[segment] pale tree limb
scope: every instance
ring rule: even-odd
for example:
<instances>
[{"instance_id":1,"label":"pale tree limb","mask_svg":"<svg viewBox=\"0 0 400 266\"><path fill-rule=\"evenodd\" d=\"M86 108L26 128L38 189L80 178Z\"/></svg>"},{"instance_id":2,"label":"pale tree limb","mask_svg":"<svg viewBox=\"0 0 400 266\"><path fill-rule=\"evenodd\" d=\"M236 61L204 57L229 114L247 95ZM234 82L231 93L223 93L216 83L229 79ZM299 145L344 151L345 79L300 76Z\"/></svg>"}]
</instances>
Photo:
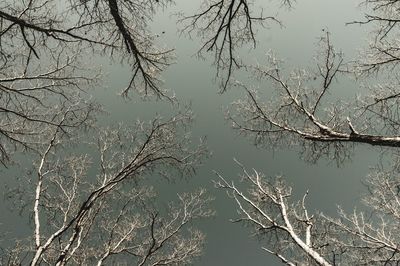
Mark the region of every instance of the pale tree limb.
<instances>
[{"instance_id":1,"label":"pale tree limb","mask_svg":"<svg viewBox=\"0 0 400 266\"><path fill-rule=\"evenodd\" d=\"M241 217L233 222L244 222L250 224L263 234L275 232L278 236L277 244L280 245L280 234L283 238L286 233L292 242L300 249L295 251L310 259L318 265L333 265L314 249L311 236L311 228L313 223L306 210L304 204L304 197L302 202L304 214L304 220L294 215L295 210L288 203L288 199L291 195L291 189L285 186L279 181L272 183L267 183L263 180L258 172L254 170L252 174L248 173L241 164L240 166L243 171L242 179L250 184L251 188L248 193L249 197L232 183L230 183L219 174L217 173L219 180L215 182L217 188L226 190L234 199L240 211ZM287 257L281 253L278 247L278 251L274 251L266 250L273 254L289 265L294 264L285 258ZM293 226L298 223L305 224L305 228ZM299 235L305 234L305 240Z\"/></svg>"},{"instance_id":2,"label":"pale tree limb","mask_svg":"<svg viewBox=\"0 0 400 266\"><path fill-rule=\"evenodd\" d=\"M262 247L262 249L273 255L277 257L284 263L290 266L295 266L297 265L291 262L280 254L274 251L268 249L264 247Z\"/></svg>"},{"instance_id":3,"label":"pale tree limb","mask_svg":"<svg viewBox=\"0 0 400 266\"><path fill-rule=\"evenodd\" d=\"M338 102L327 104L328 96L334 89L334 80L347 73L347 67L340 52L336 52L330 42L330 36L328 32L321 40L322 52L316 62L315 70L295 70L283 78L284 69L279 60L271 53L267 54L267 62L265 66L258 65L249 68L262 83L265 88L265 80L280 94L269 102L261 100L258 91L239 82L235 84L244 90L246 96L246 100L238 100L232 104L233 111L228 112L227 118L232 122L233 127L243 134L253 137L256 145L278 147L282 145L301 145L306 158L314 162L324 155L341 163L348 157L352 148L356 144L366 144L381 147L395 148L400 146L398 114L392 104L397 104L399 94L395 88L395 84L386 86L380 90L374 89L374 93L360 100L355 98L353 104Z\"/></svg>"},{"instance_id":4,"label":"pale tree limb","mask_svg":"<svg viewBox=\"0 0 400 266\"><path fill-rule=\"evenodd\" d=\"M395 169L388 171L378 169L367 178L368 191L363 200L369 209L362 211L355 210L348 215L341 207L336 218L319 213L311 216L305 205L306 193L300 201L291 204L292 188L284 183L282 177L266 178L254 169L251 174L240 164L242 171L240 186L228 181L217 172L218 180L214 182L217 188L225 190L230 197L236 202L239 218L232 221L251 226L253 233L260 241L264 243L262 249L275 256L288 265L348 265L395 264L400 258L399 241L399 220L400 198L397 165L395 161Z\"/></svg>"}]
</instances>

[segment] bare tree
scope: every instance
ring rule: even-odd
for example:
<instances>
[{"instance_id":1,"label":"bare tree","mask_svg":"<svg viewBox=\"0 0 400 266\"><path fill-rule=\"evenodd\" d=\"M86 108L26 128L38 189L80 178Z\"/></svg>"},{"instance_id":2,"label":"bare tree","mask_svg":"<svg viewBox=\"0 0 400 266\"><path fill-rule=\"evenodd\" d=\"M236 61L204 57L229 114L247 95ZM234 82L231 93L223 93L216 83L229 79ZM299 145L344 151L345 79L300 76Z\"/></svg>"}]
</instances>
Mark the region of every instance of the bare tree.
<instances>
[{"instance_id":1,"label":"bare tree","mask_svg":"<svg viewBox=\"0 0 400 266\"><path fill-rule=\"evenodd\" d=\"M154 202L155 192L146 180L154 175L172 178L190 175L206 152L203 144L191 148L188 134L184 131L190 119L190 113L181 113L168 120L157 117L148 123L138 122L131 128L104 129L90 145L98 152L96 156L68 154L65 149L71 141L59 127L49 133L48 140L27 180L23 201L28 205L33 218L33 235L9 250L3 257L3 263L7 265L26 264L34 265L45 264L59 265L74 264L95 264L100 265L114 261L136 263L140 265L168 265L187 264L200 255L204 237L202 233L191 227L192 220L210 216L212 212L207 205L210 200L202 189L190 194L178 194L178 201L169 205L164 211ZM34 191L26 189L35 186Z\"/></svg>"},{"instance_id":2,"label":"bare tree","mask_svg":"<svg viewBox=\"0 0 400 266\"><path fill-rule=\"evenodd\" d=\"M255 170L249 172L242 166L243 172L241 176L245 187L241 184L238 186L218 174L217 188L226 190L228 194L237 204L239 217L231 221L241 223L250 227L254 236L258 237L263 244L262 249L278 258L283 264L291 265L396 265L400 260L399 216L400 206L400 200L398 191L399 183L398 172L384 172L380 169L368 178L369 193L364 197L364 203L369 207L369 211L354 211L351 215L340 209L338 218L332 218L321 213L312 214L308 211L305 203L308 192L299 200L293 199L292 188L285 183L282 177L267 178Z\"/></svg>"},{"instance_id":3,"label":"bare tree","mask_svg":"<svg viewBox=\"0 0 400 266\"><path fill-rule=\"evenodd\" d=\"M0 75L0 162L4 165L10 164L12 151L20 148L37 152L44 145L42 141L44 136L48 135L48 131L52 131L58 128L65 133L72 134L74 128L80 128L90 126L94 119L94 115L101 109L84 90L90 84L94 84L96 77L76 73L80 70L73 66L74 58L65 57L59 54L55 64L48 65L42 64L33 67L5 66Z\"/></svg>"},{"instance_id":4,"label":"bare tree","mask_svg":"<svg viewBox=\"0 0 400 266\"><path fill-rule=\"evenodd\" d=\"M336 51L330 42L328 32L321 40L323 51L318 57L314 69L293 70L286 76L283 64L271 53L267 53L267 62L264 66L260 65L248 67L265 84L270 84L276 89L277 95L268 102L261 99L256 90L238 82L237 85L243 88L247 96L245 100L239 100L233 103L234 111L228 114L228 118L232 121L233 125L240 133L254 137L256 144L276 147L282 144L300 145L306 158L312 162L325 155L340 162L348 158L355 143L363 143L383 147L398 147L400 143L400 136L398 136L398 99L392 96L398 94L395 80L391 83L378 85L370 88L372 93L355 98L353 102L345 102L338 100L329 103L329 97L333 97L336 79L348 72L348 68L344 62L342 54Z\"/></svg>"},{"instance_id":5,"label":"bare tree","mask_svg":"<svg viewBox=\"0 0 400 266\"><path fill-rule=\"evenodd\" d=\"M348 24L370 25L374 29L371 33L372 37L368 46L368 47L362 55L358 66L362 73L367 74L376 73L381 70L397 67L400 56L399 50L400 44L397 37L399 33L399 27L400 17L397 11L400 5L398 1L388 0L365 0L362 4L366 9L365 20L349 22Z\"/></svg>"},{"instance_id":6,"label":"bare tree","mask_svg":"<svg viewBox=\"0 0 400 266\"><path fill-rule=\"evenodd\" d=\"M115 0L71 1L43 0L39 1L1 1L0 6L0 125L0 161L4 166L10 163L12 151L21 149L37 151L43 136L58 127L64 130L80 127L92 125L93 116L100 108L90 96L88 89L98 84L101 74L99 69L84 63L83 59L89 56L106 55L112 60L120 60L132 67L132 78L122 93L126 97L133 88L143 95L153 94L160 98L172 99L161 86L160 73L171 61L171 50L159 50L154 43L154 34L149 31L149 23L157 10L166 6L172 1L119 1ZM62 119L64 124L58 124ZM68 115L68 119L62 118Z\"/></svg>"},{"instance_id":7,"label":"bare tree","mask_svg":"<svg viewBox=\"0 0 400 266\"><path fill-rule=\"evenodd\" d=\"M263 10L256 12L259 8L255 7L254 1L244 0L204 0L200 10L197 14L181 15L180 21L183 26L182 32L190 35L196 34L202 38L203 42L198 52L199 57L203 57L205 53L210 52L214 53L214 63L217 70L216 77L221 79L221 92L224 92L227 88L230 80L235 69L239 68L243 65L239 57L237 50L247 44L251 44L255 48L257 42L256 37L256 26L265 26L272 22L280 25L282 23L274 16L267 16L263 14ZM283 5L290 7L293 1L287 0L283 0Z\"/></svg>"},{"instance_id":8,"label":"bare tree","mask_svg":"<svg viewBox=\"0 0 400 266\"><path fill-rule=\"evenodd\" d=\"M154 35L149 30L149 22L157 9L169 4L171 0L161 1L157 0L145 1L136 0L132 1L103 0L73 1L42 0L44 1L4 1L1 5L0 17L2 21L0 35L2 44L0 53L4 61L15 54L14 45L25 47L24 54L27 66L33 58L39 59L44 56L46 52L54 52L67 47L77 53L81 48L89 49L94 53L104 53L129 64L132 69L132 79L123 91L126 96L133 87L145 94L153 93L160 97L166 97L165 91L160 88L159 74L169 63L171 50L160 50L154 44Z\"/></svg>"}]
</instances>

